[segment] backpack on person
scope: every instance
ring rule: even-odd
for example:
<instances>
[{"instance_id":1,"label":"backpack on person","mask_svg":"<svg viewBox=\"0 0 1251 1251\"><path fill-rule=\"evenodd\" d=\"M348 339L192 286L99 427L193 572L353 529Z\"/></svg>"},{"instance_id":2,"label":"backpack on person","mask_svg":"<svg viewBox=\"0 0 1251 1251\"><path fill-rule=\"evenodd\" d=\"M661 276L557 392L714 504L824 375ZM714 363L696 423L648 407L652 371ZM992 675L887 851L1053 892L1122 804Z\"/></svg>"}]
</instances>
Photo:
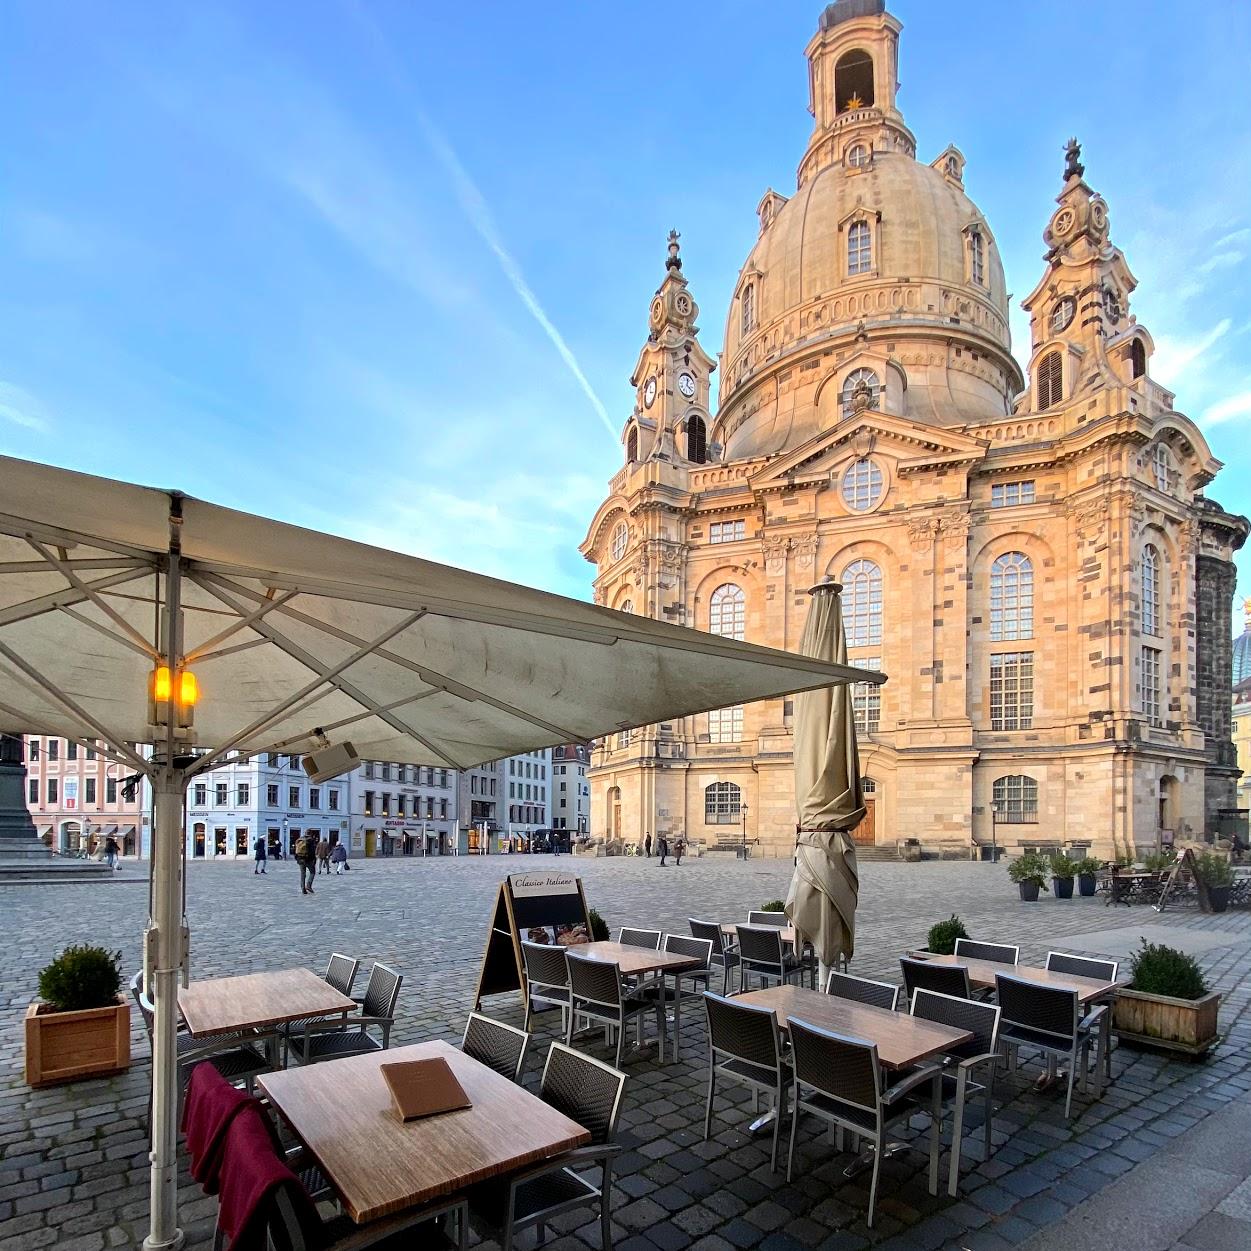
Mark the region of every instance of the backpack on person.
<instances>
[{"instance_id":1,"label":"backpack on person","mask_svg":"<svg viewBox=\"0 0 1251 1251\"><path fill-rule=\"evenodd\" d=\"M315 858L315 845L311 839L305 836L301 836L296 843L294 851L294 855L297 860L306 860Z\"/></svg>"}]
</instances>

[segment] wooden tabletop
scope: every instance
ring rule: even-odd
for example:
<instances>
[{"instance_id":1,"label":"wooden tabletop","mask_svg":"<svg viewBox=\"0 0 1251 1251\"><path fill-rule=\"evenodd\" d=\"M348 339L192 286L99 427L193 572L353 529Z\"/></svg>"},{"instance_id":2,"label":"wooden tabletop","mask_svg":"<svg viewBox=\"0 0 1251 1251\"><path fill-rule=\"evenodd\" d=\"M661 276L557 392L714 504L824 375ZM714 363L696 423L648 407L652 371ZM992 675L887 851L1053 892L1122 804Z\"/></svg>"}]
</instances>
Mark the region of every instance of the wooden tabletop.
<instances>
[{"instance_id":1,"label":"wooden tabletop","mask_svg":"<svg viewBox=\"0 0 1251 1251\"><path fill-rule=\"evenodd\" d=\"M1034 966L1020 965L1013 966L997 962L963 958L952 955L934 955L923 957L933 962L948 965L963 965L968 968L971 987L994 989L996 974L1006 974L1039 984L1078 992L1080 1002L1086 1003L1111 995L1117 988L1129 986L1130 978L1120 978L1115 981L1107 981L1048 970Z\"/></svg>"},{"instance_id":2,"label":"wooden tabletop","mask_svg":"<svg viewBox=\"0 0 1251 1251\"><path fill-rule=\"evenodd\" d=\"M530 1093L444 1041L435 1041L261 1075L257 1082L313 1156L337 1192L349 1217L361 1224L407 1209L589 1142L589 1132ZM448 1062L473 1106L404 1123L397 1117L379 1065L440 1057Z\"/></svg>"},{"instance_id":3,"label":"wooden tabletop","mask_svg":"<svg viewBox=\"0 0 1251 1251\"><path fill-rule=\"evenodd\" d=\"M774 1009L783 1029L792 1017L839 1034L876 1043L880 1062L886 1068L901 1070L973 1039L971 1032L792 985L765 988L735 995L734 1000Z\"/></svg>"},{"instance_id":4,"label":"wooden tabletop","mask_svg":"<svg viewBox=\"0 0 1251 1251\"><path fill-rule=\"evenodd\" d=\"M187 987L179 990L179 1007L193 1037L270 1026L303 1018L356 1011L358 1005L327 984L322 977L305 967L262 973L194 981Z\"/></svg>"},{"instance_id":5,"label":"wooden tabletop","mask_svg":"<svg viewBox=\"0 0 1251 1251\"><path fill-rule=\"evenodd\" d=\"M699 958L643 948L609 941L572 945L567 951L571 954L618 965L623 976L633 976L653 972L672 973L700 966Z\"/></svg>"},{"instance_id":6,"label":"wooden tabletop","mask_svg":"<svg viewBox=\"0 0 1251 1251\"><path fill-rule=\"evenodd\" d=\"M796 929L791 925L778 927L766 925L759 925L753 926L747 922L726 923L721 926L722 932L728 936L736 937L737 930L741 927L764 929L776 929L780 935L784 944L795 945L796 939Z\"/></svg>"}]
</instances>

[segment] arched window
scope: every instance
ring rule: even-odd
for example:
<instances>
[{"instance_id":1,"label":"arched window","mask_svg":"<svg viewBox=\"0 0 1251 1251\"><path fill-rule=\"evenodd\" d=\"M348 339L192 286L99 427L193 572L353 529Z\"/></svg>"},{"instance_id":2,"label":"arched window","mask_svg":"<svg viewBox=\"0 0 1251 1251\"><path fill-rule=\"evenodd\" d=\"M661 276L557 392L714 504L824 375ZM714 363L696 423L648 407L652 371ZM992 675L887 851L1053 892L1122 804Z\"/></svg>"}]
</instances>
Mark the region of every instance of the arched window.
<instances>
[{"instance_id":1,"label":"arched window","mask_svg":"<svg viewBox=\"0 0 1251 1251\"><path fill-rule=\"evenodd\" d=\"M851 167L863 167L869 163L870 155L869 150L862 142L851 145L847 153L847 164Z\"/></svg>"},{"instance_id":2,"label":"arched window","mask_svg":"<svg viewBox=\"0 0 1251 1251\"><path fill-rule=\"evenodd\" d=\"M866 795L876 794L876 784L875 780L869 777L863 777L861 780L862 793Z\"/></svg>"},{"instance_id":3,"label":"arched window","mask_svg":"<svg viewBox=\"0 0 1251 1251\"><path fill-rule=\"evenodd\" d=\"M1000 556L992 564L990 579L990 637L993 642L1033 638L1033 570L1029 558L1021 552L1011 552Z\"/></svg>"},{"instance_id":4,"label":"arched window","mask_svg":"<svg viewBox=\"0 0 1251 1251\"><path fill-rule=\"evenodd\" d=\"M852 511L863 512L872 508L880 501L883 491L883 477L880 467L870 459L863 458L852 463L843 475L841 489L844 501Z\"/></svg>"},{"instance_id":5,"label":"arched window","mask_svg":"<svg viewBox=\"0 0 1251 1251\"><path fill-rule=\"evenodd\" d=\"M743 289L741 296L741 334L746 335L755 327L755 293L754 284L749 282Z\"/></svg>"},{"instance_id":6,"label":"arched window","mask_svg":"<svg viewBox=\"0 0 1251 1251\"><path fill-rule=\"evenodd\" d=\"M627 436L626 454L628 462L632 463L638 461L638 430L636 426L631 426Z\"/></svg>"},{"instance_id":7,"label":"arched window","mask_svg":"<svg viewBox=\"0 0 1251 1251\"><path fill-rule=\"evenodd\" d=\"M848 274L853 275L870 272L872 268L872 246L870 225L864 221L853 222L848 231Z\"/></svg>"},{"instance_id":8,"label":"arched window","mask_svg":"<svg viewBox=\"0 0 1251 1251\"><path fill-rule=\"evenodd\" d=\"M1134 379L1144 376L1146 372L1146 349L1142 338L1134 338L1131 343L1130 350L1131 374Z\"/></svg>"},{"instance_id":9,"label":"arched window","mask_svg":"<svg viewBox=\"0 0 1251 1251\"><path fill-rule=\"evenodd\" d=\"M862 559L851 562L845 569L840 580L843 586L844 621L848 648L879 645L882 639L882 575L880 567L872 561Z\"/></svg>"},{"instance_id":10,"label":"arched window","mask_svg":"<svg viewBox=\"0 0 1251 1251\"><path fill-rule=\"evenodd\" d=\"M873 63L869 54L863 50L852 50L840 57L835 66L835 101L837 114L874 105L874 82Z\"/></svg>"},{"instance_id":11,"label":"arched window","mask_svg":"<svg viewBox=\"0 0 1251 1251\"><path fill-rule=\"evenodd\" d=\"M744 639L745 619L745 596L742 588L734 584L724 584L715 589L710 600L709 627L710 632L732 639L740 640Z\"/></svg>"},{"instance_id":12,"label":"arched window","mask_svg":"<svg viewBox=\"0 0 1251 1251\"><path fill-rule=\"evenodd\" d=\"M687 459L695 464L704 464L707 459L707 435L705 423L697 414L691 414L686 421Z\"/></svg>"},{"instance_id":13,"label":"arched window","mask_svg":"<svg viewBox=\"0 0 1251 1251\"><path fill-rule=\"evenodd\" d=\"M1169 478L1171 467L1171 461L1169 451L1166 445L1162 442L1156 444L1153 455L1153 465L1156 489L1166 493L1169 489Z\"/></svg>"},{"instance_id":14,"label":"arched window","mask_svg":"<svg viewBox=\"0 0 1251 1251\"><path fill-rule=\"evenodd\" d=\"M624 521L618 523L613 532L611 542L612 559L617 562L624 556L628 543L628 527Z\"/></svg>"},{"instance_id":15,"label":"arched window","mask_svg":"<svg viewBox=\"0 0 1251 1251\"><path fill-rule=\"evenodd\" d=\"M970 233L970 274L972 282L979 285L985 285L985 246L983 237L980 231L975 230Z\"/></svg>"},{"instance_id":16,"label":"arched window","mask_svg":"<svg viewBox=\"0 0 1251 1251\"><path fill-rule=\"evenodd\" d=\"M620 605L618 611L631 614L634 612L633 604L631 599L625 599Z\"/></svg>"},{"instance_id":17,"label":"arched window","mask_svg":"<svg viewBox=\"0 0 1251 1251\"><path fill-rule=\"evenodd\" d=\"M1037 368L1038 411L1044 411L1059 403L1063 398L1062 373L1062 362L1061 355L1057 350L1044 355Z\"/></svg>"},{"instance_id":18,"label":"arched window","mask_svg":"<svg viewBox=\"0 0 1251 1251\"><path fill-rule=\"evenodd\" d=\"M1141 561L1142 601L1142 632L1147 635L1161 636L1160 563L1159 551L1149 543L1143 550Z\"/></svg>"},{"instance_id":19,"label":"arched window","mask_svg":"<svg viewBox=\"0 0 1251 1251\"><path fill-rule=\"evenodd\" d=\"M854 412L853 401L857 387L862 381L869 391L869 408L877 409L880 395L880 380L872 369L861 367L851 372L844 381L840 394L841 409L843 416L849 416Z\"/></svg>"},{"instance_id":20,"label":"arched window","mask_svg":"<svg viewBox=\"0 0 1251 1251\"><path fill-rule=\"evenodd\" d=\"M705 803L705 824L731 824L739 822L741 811L741 791L739 786L733 783L719 782L707 786L704 791Z\"/></svg>"},{"instance_id":21,"label":"arched window","mask_svg":"<svg viewBox=\"0 0 1251 1251\"><path fill-rule=\"evenodd\" d=\"M1026 775L1007 775L994 780L992 790L995 818L998 823L1037 823L1038 789L1036 780Z\"/></svg>"}]
</instances>

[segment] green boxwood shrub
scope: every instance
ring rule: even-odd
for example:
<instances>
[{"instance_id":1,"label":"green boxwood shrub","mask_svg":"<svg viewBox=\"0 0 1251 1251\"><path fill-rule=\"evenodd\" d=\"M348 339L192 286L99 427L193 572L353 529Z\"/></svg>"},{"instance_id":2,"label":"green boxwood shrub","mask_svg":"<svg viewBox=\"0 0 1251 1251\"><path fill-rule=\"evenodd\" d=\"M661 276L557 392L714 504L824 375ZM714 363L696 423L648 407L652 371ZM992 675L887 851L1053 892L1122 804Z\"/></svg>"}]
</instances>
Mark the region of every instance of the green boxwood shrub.
<instances>
[{"instance_id":1,"label":"green boxwood shrub","mask_svg":"<svg viewBox=\"0 0 1251 1251\"><path fill-rule=\"evenodd\" d=\"M121 951L111 952L101 947L86 945L74 945L67 948L39 973L40 997L56 1011L75 1011L113 1006L121 986Z\"/></svg>"},{"instance_id":2,"label":"green boxwood shrub","mask_svg":"<svg viewBox=\"0 0 1251 1251\"><path fill-rule=\"evenodd\" d=\"M1064 852L1057 852L1052 855L1049 860L1050 873L1053 878L1064 880L1071 880L1076 874L1076 862Z\"/></svg>"},{"instance_id":3,"label":"green boxwood shrub","mask_svg":"<svg viewBox=\"0 0 1251 1251\"><path fill-rule=\"evenodd\" d=\"M927 950L936 954L954 954L955 944L957 939L970 937L962 921L957 915L953 914L949 919L935 924L929 930L926 944Z\"/></svg>"},{"instance_id":4,"label":"green boxwood shrub","mask_svg":"<svg viewBox=\"0 0 1251 1251\"><path fill-rule=\"evenodd\" d=\"M760 911L771 912L785 912L784 900L776 899L765 903L761 906Z\"/></svg>"},{"instance_id":5,"label":"green boxwood shrub","mask_svg":"<svg viewBox=\"0 0 1251 1251\"><path fill-rule=\"evenodd\" d=\"M1088 856L1080 859L1075 863L1075 873L1080 876L1094 876L1098 874L1102 867L1102 862L1097 859Z\"/></svg>"},{"instance_id":6,"label":"green boxwood shrub","mask_svg":"<svg viewBox=\"0 0 1251 1251\"><path fill-rule=\"evenodd\" d=\"M1198 999L1207 993L1208 988L1202 973L1193 957L1175 948L1149 943L1143 938L1140 949L1131 956L1132 989L1140 992L1190 1000Z\"/></svg>"},{"instance_id":7,"label":"green boxwood shrub","mask_svg":"<svg viewBox=\"0 0 1251 1251\"><path fill-rule=\"evenodd\" d=\"M610 930L608 924L597 910L592 908L589 913L592 940L598 942L610 940Z\"/></svg>"},{"instance_id":8,"label":"green boxwood shrub","mask_svg":"<svg viewBox=\"0 0 1251 1251\"><path fill-rule=\"evenodd\" d=\"M1197 874L1207 887L1232 885L1234 878L1232 865L1225 857L1209 852L1204 852L1196 858L1195 862Z\"/></svg>"},{"instance_id":9,"label":"green boxwood shrub","mask_svg":"<svg viewBox=\"0 0 1251 1251\"><path fill-rule=\"evenodd\" d=\"M1051 870L1049 861L1041 856L1033 853L1025 853L1009 863L1008 872L1011 881L1017 884L1028 882L1036 882L1041 889L1046 889Z\"/></svg>"}]
</instances>

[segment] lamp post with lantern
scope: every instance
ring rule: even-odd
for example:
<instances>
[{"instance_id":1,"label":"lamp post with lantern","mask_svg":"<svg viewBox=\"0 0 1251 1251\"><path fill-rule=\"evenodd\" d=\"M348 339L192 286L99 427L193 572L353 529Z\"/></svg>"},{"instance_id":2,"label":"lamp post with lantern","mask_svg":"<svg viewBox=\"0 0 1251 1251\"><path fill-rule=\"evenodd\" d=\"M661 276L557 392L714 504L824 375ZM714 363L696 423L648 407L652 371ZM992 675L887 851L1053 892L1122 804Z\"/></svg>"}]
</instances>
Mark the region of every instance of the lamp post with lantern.
<instances>
[{"instance_id":1,"label":"lamp post with lantern","mask_svg":"<svg viewBox=\"0 0 1251 1251\"><path fill-rule=\"evenodd\" d=\"M741 845L739 854L739 858L745 861L748 857L748 851L746 833L746 828L748 812L748 806L745 802L740 805L741 825Z\"/></svg>"}]
</instances>

